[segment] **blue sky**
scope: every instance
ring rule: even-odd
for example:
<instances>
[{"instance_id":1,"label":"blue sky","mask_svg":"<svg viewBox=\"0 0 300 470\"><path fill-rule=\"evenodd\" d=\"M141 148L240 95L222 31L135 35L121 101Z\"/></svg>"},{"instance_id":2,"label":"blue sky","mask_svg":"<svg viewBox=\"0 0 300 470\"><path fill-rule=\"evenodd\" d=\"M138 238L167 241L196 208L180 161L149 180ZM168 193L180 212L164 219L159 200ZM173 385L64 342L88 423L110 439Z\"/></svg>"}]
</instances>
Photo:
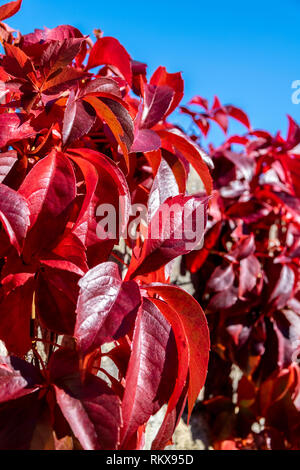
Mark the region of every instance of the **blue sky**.
<instances>
[{"instance_id":1,"label":"blue sky","mask_svg":"<svg viewBox=\"0 0 300 470\"><path fill-rule=\"evenodd\" d=\"M249 115L254 128L265 128L272 132L281 129L285 134L287 126L286 113L291 115L300 122L300 104L296 105L291 102L292 89L291 85L294 80L300 80L300 36L299 32L300 8L300 0L260 0L244 1L230 0L226 1L212 0L199 1L155 0L147 2L132 0L127 1L109 0L23 0L22 11L6 22L24 33L46 26L50 28L62 24L71 24L93 37L93 28L100 28L105 35L117 37L134 59L147 62L150 74L160 65L166 66L169 72L182 71L185 82L185 103L193 96L198 94L211 100L216 93L224 104L233 104L243 108ZM244 130L236 124L231 131ZM222 136L216 130L214 134L217 139ZM173 120L179 119L174 113Z\"/></svg>"}]
</instances>

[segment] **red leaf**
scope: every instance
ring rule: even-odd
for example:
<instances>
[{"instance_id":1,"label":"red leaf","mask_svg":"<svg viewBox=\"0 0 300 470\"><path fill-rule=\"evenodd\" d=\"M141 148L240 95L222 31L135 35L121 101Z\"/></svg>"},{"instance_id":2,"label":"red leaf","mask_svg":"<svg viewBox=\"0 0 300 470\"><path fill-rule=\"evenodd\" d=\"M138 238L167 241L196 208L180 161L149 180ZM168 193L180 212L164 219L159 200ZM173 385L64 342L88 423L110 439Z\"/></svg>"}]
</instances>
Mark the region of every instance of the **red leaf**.
<instances>
[{"instance_id":1,"label":"red leaf","mask_svg":"<svg viewBox=\"0 0 300 470\"><path fill-rule=\"evenodd\" d=\"M150 80L151 85L163 86L167 86L173 90L174 94L171 105L167 111L166 116L170 115L176 108L179 104L184 94L184 82L180 72L176 73L168 73L165 67L160 66L153 74Z\"/></svg>"},{"instance_id":2,"label":"red leaf","mask_svg":"<svg viewBox=\"0 0 300 470\"><path fill-rule=\"evenodd\" d=\"M87 96L83 99L90 104L95 110L99 118L107 124L117 142L120 146L122 151L128 168L129 168L129 158L128 153L133 142L133 123L129 113L127 113L126 109L117 103L109 99L109 105L104 103L103 101L93 96ZM117 114L115 114L111 108L112 107ZM123 114L120 114L121 110Z\"/></svg>"},{"instance_id":3,"label":"red leaf","mask_svg":"<svg viewBox=\"0 0 300 470\"><path fill-rule=\"evenodd\" d=\"M26 241L25 250L27 256L37 252L43 248L48 248L58 241L58 237L64 232L76 193L76 185L74 172L70 162L62 153L52 151L50 155L38 162L31 170L20 188L19 193L26 198L30 211L30 229Z\"/></svg>"},{"instance_id":4,"label":"red leaf","mask_svg":"<svg viewBox=\"0 0 300 470\"><path fill-rule=\"evenodd\" d=\"M186 194L188 176L189 172L189 165L186 161L182 159L180 155L176 155L164 149L163 148L161 152L164 159L170 167L175 177L177 185L178 185L179 193Z\"/></svg>"},{"instance_id":5,"label":"red leaf","mask_svg":"<svg viewBox=\"0 0 300 470\"><path fill-rule=\"evenodd\" d=\"M6 54L3 61L3 65L7 73L8 73L14 77L22 78L31 82L36 82L36 79L34 71L34 67L32 62L28 56L18 47L11 44L5 43L5 50ZM33 91L30 86L29 90L32 92Z\"/></svg>"},{"instance_id":6,"label":"red leaf","mask_svg":"<svg viewBox=\"0 0 300 470\"><path fill-rule=\"evenodd\" d=\"M51 258L55 258L56 260L60 260L65 263L70 264L70 268L66 268L71 271L77 272L82 275L88 270L85 248L83 244L77 236L73 233L69 231L64 237L52 251L52 253L48 256ZM78 269L74 269L74 264Z\"/></svg>"},{"instance_id":7,"label":"red leaf","mask_svg":"<svg viewBox=\"0 0 300 470\"><path fill-rule=\"evenodd\" d=\"M165 362L167 345L170 333L170 326L166 321L157 308L147 299L143 299L143 303L138 313L132 343L132 350L125 381L126 379L125 391L122 403L122 410L123 426L121 430L121 447L125 448L128 442L138 429L138 427L146 423L155 410L154 405L162 378Z\"/></svg>"},{"instance_id":8,"label":"red leaf","mask_svg":"<svg viewBox=\"0 0 300 470\"><path fill-rule=\"evenodd\" d=\"M32 33L27 34L22 37L23 41L22 42L22 47L29 47L34 44L37 44L52 40L55 41L63 41L64 39L79 38L83 37L82 33L76 28L72 26L68 25L60 25L55 28L51 29L45 27L44 30L37 29Z\"/></svg>"},{"instance_id":9,"label":"red leaf","mask_svg":"<svg viewBox=\"0 0 300 470\"><path fill-rule=\"evenodd\" d=\"M178 196L179 194L179 189L174 175L170 167L166 161L162 159L154 179L149 196L148 203L148 220L150 221L156 212L159 208L168 198Z\"/></svg>"},{"instance_id":10,"label":"red leaf","mask_svg":"<svg viewBox=\"0 0 300 470\"><path fill-rule=\"evenodd\" d=\"M61 73L50 76L43 84L40 89L43 95L55 95L70 89L72 85L79 83L81 79L82 80L86 78L87 74L83 73L83 72L73 68L70 66L66 66ZM45 96L42 97L45 99Z\"/></svg>"},{"instance_id":11,"label":"red leaf","mask_svg":"<svg viewBox=\"0 0 300 470\"><path fill-rule=\"evenodd\" d=\"M55 72L58 73L62 72L65 67L70 64L79 52L82 45L85 40L84 38L70 38L57 41L49 41L47 48L43 52L40 58L40 66L45 74L48 78L52 76Z\"/></svg>"},{"instance_id":12,"label":"red leaf","mask_svg":"<svg viewBox=\"0 0 300 470\"><path fill-rule=\"evenodd\" d=\"M193 100L190 100L189 104L196 104L202 106L207 112L209 109L208 101L205 99L199 96L196 96L191 99Z\"/></svg>"},{"instance_id":13,"label":"red leaf","mask_svg":"<svg viewBox=\"0 0 300 470\"><path fill-rule=\"evenodd\" d=\"M0 21L2 21L14 15L20 10L22 2L22 0L18 0L16 1L10 2L1 6L0 7Z\"/></svg>"},{"instance_id":14,"label":"red leaf","mask_svg":"<svg viewBox=\"0 0 300 470\"><path fill-rule=\"evenodd\" d=\"M88 249L87 255L88 255L89 266L94 266L106 260L114 244L118 244L119 233L123 233L128 224L130 209L130 195L125 176L114 162L101 153L88 149L72 149L72 151L80 156L80 158L69 155L82 171L86 184L86 196L73 231ZM117 218L116 235L109 232L102 240L97 235L97 226L96 211L99 204L112 204L116 210Z\"/></svg>"},{"instance_id":15,"label":"red leaf","mask_svg":"<svg viewBox=\"0 0 300 470\"><path fill-rule=\"evenodd\" d=\"M197 272L200 269L214 247L219 238L222 228L222 223L223 222L219 221L212 226L205 234L204 241L204 248L198 251L192 252L186 256L186 264L188 269L193 273Z\"/></svg>"},{"instance_id":16,"label":"red leaf","mask_svg":"<svg viewBox=\"0 0 300 470\"><path fill-rule=\"evenodd\" d=\"M284 307L291 296L294 288L295 278L295 274L292 268L287 265L279 265L278 267L273 265L272 268L272 278L270 279L269 292L270 294L268 298L269 302L271 302L279 309Z\"/></svg>"},{"instance_id":17,"label":"red leaf","mask_svg":"<svg viewBox=\"0 0 300 470\"><path fill-rule=\"evenodd\" d=\"M200 306L196 300L186 292L177 287L165 285L154 284L145 287L149 293L155 294L159 295L174 312L174 318L179 316L184 328L188 344L190 354L189 373L189 388L188 392L189 410L189 416L190 416L195 402L205 382L207 373L210 345L209 332L206 318ZM174 327L173 330L176 338L176 332Z\"/></svg>"},{"instance_id":18,"label":"red leaf","mask_svg":"<svg viewBox=\"0 0 300 470\"><path fill-rule=\"evenodd\" d=\"M96 77L95 79L88 82L84 86L80 91L79 96L82 97L89 95L100 96L104 96L109 97L109 95L113 95L121 100L122 97L119 86L115 80L110 78Z\"/></svg>"},{"instance_id":19,"label":"red leaf","mask_svg":"<svg viewBox=\"0 0 300 470\"><path fill-rule=\"evenodd\" d=\"M99 39L94 45L90 53L87 69L91 69L100 65L109 65L116 68L127 82L130 86L132 80L131 61L130 57L124 47L120 44L118 40L112 37L105 37Z\"/></svg>"},{"instance_id":20,"label":"red leaf","mask_svg":"<svg viewBox=\"0 0 300 470\"><path fill-rule=\"evenodd\" d=\"M38 389L37 383L40 381L41 377L39 376L37 368L23 360L13 356L7 357L0 357L0 403L1 403L16 399L34 392Z\"/></svg>"},{"instance_id":21,"label":"red leaf","mask_svg":"<svg viewBox=\"0 0 300 470\"><path fill-rule=\"evenodd\" d=\"M133 258L127 274L127 278L131 278L151 272L155 271L180 255L186 254L193 250L201 241L204 234L206 223L206 216L207 198L179 195L165 201L156 212L152 218L148 228L147 236L143 246L142 252L137 261Z\"/></svg>"},{"instance_id":22,"label":"red leaf","mask_svg":"<svg viewBox=\"0 0 300 470\"><path fill-rule=\"evenodd\" d=\"M9 352L21 356L25 355L32 346L30 334L30 321L32 309L32 305L34 286L33 276L27 281L2 297L0 292L0 309L1 313L0 318L0 338L5 344Z\"/></svg>"},{"instance_id":23,"label":"red leaf","mask_svg":"<svg viewBox=\"0 0 300 470\"><path fill-rule=\"evenodd\" d=\"M166 412L163 422L155 438L152 443L151 450L164 450L166 446L172 444L172 437L183 413L186 404L187 396L187 384L184 389L176 407L170 412Z\"/></svg>"},{"instance_id":24,"label":"red leaf","mask_svg":"<svg viewBox=\"0 0 300 470\"><path fill-rule=\"evenodd\" d=\"M32 137L36 135L38 131L31 127L29 120L26 121L23 114L15 113L5 113L0 115L0 148L4 147L13 142L25 139Z\"/></svg>"},{"instance_id":25,"label":"red leaf","mask_svg":"<svg viewBox=\"0 0 300 470\"><path fill-rule=\"evenodd\" d=\"M210 123L208 119L204 116L200 115L198 117L194 119L195 124L197 125L205 137L206 137L209 131L210 127Z\"/></svg>"},{"instance_id":26,"label":"red leaf","mask_svg":"<svg viewBox=\"0 0 300 470\"><path fill-rule=\"evenodd\" d=\"M14 165L18 160L17 152L13 150L10 151L2 153L0 153L0 183L3 183L6 177L7 176Z\"/></svg>"},{"instance_id":27,"label":"red leaf","mask_svg":"<svg viewBox=\"0 0 300 470\"><path fill-rule=\"evenodd\" d=\"M243 124L250 130L251 128L251 126L247 115L240 109L231 105L225 105L224 108L229 116L239 121Z\"/></svg>"},{"instance_id":28,"label":"red leaf","mask_svg":"<svg viewBox=\"0 0 300 470\"><path fill-rule=\"evenodd\" d=\"M148 129L137 129L135 135L133 143L131 147L130 152L150 152L158 150L161 146L161 142L160 138L156 132L152 130Z\"/></svg>"},{"instance_id":29,"label":"red leaf","mask_svg":"<svg viewBox=\"0 0 300 470\"><path fill-rule=\"evenodd\" d=\"M87 374L83 383L77 373L59 381L55 387L56 397L59 406L64 416L68 422L74 434L79 441L84 450L112 450L116 449L119 441L120 415L119 410L120 406L118 397L114 394L105 382L96 376Z\"/></svg>"},{"instance_id":30,"label":"red leaf","mask_svg":"<svg viewBox=\"0 0 300 470\"><path fill-rule=\"evenodd\" d=\"M212 179L206 163L205 163L203 159L204 155L201 151L193 142L188 140L186 136L179 131L175 129L171 131L159 131L158 133L166 143L171 144L175 147L194 168L196 170L200 177L206 190L207 194L211 193L213 188L212 183Z\"/></svg>"},{"instance_id":31,"label":"red leaf","mask_svg":"<svg viewBox=\"0 0 300 470\"><path fill-rule=\"evenodd\" d=\"M232 264L230 264L226 266L220 266L216 267L212 274L207 283L208 288L217 292L223 291L231 287L233 284L235 277Z\"/></svg>"},{"instance_id":32,"label":"red leaf","mask_svg":"<svg viewBox=\"0 0 300 470\"><path fill-rule=\"evenodd\" d=\"M232 307L236 302L238 298L238 289L232 286L231 287L225 290L226 291L219 292L216 294L211 298L207 308L208 310L217 311L222 309L226 309Z\"/></svg>"},{"instance_id":33,"label":"red leaf","mask_svg":"<svg viewBox=\"0 0 300 470\"><path fill-rule=\"evenodd\" d=\"M69 144L79 139L85 135L90 131L94 124L96 120L96 114L92 106L85 102L81 100L76 99L75 93L72 89L67 102L64 118L62 131L63 139L63 146Z\"/></svg>"},{"instance_id":34,"label":"red leaf","mask_svg":"<svg viewBox=\"0 0 300 470\"><path fill-rule=\"evenodd\" d=\"M19 254L21 252L30 222L29 216L30 216L28 205L25 199L22 195L11 189L7 186L0 184L0 222L2 223L3 227L9 238L11 244L15 247Z\"/></svg>"},{"instance_id":35,"label":"red leaf","mask_svg":"<svg viewBox=\"0 0 300 470\"><path fill-rule=\"evenodd\" d=\"M252 290L255 286L258 280L259 274L261 277L261 266L259 261L256 256L252 255L249 256L241 260L240 264L239 287L239 297L243 297L245 293Z\"/></svg>"},{"instance_id":36,"label":"red leaf","mask_svg":"<svg viewBox=\"0 0 300 470\"><path fill-rule=\"evenodd\" d=\"M79 282L80 290L77 306L77 318L75 332L79 349L85 353L91 351L107 342L111 342L125 336L130 330L141 301L138 285L134 281L122 282L117 264L110 262L106 262L89 271Z\"/></svg>"},{"instance_id":37,"label":"red leaf","mask_svg":"<svg viewBox=\"0 0 300 470\"><path fill-rule=\"evenodd\" d=\"M178 354L178 365L176 373L176 382L170 398L168 402L168 406L166 416L172 412L177 406L185 386L188 381L188 374L190 362L190 356L189 343L182 319L180 314L165 302L161 300L153 298L150 298L151 302L154 303L159 310L171 325L175 338Z\"/></svg>"},{"instance_id":38,"label":"red leaf","mask_svg":"<svg viewBox=\"0 0 300 470\"><path fill-rule=\"evenodd\" d=\"M64 334L73 335L76 318L75 314L77 297L79 292L78 283L80 277L75 267L75 272L69 270L71 265L65 262L62 266L56 259L51 263L48 261L42 261L41 265L42 267L37 277L37 285L35 299L36 312L43 327L60 334Z\"/></svg>"},{"instance_id":39,"label":"red leaf","mask_svg":"<svg viewBox=\"0 0 300 470\"><path fill-rule=\"evenodd\" d=\"M173 99L174 93L172 89L167 86L145 85L144 88L144 105L140 125L141 128L151 128L156 124L163 119L167 112Z\"/></svg>"}]
</instances>

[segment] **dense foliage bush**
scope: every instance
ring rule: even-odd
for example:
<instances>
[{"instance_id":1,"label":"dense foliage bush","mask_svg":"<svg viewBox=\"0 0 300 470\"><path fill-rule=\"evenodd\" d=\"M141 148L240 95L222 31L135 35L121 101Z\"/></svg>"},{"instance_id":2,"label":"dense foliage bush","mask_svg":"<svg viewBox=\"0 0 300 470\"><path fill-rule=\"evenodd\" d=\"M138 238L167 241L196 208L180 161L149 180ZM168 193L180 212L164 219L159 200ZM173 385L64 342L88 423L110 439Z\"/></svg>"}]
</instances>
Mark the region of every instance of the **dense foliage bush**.
<instances>
[{"instance_id":1,"label":"dense foliage bush","mask_svg":"<svg viewBox=\"0 0 300 470\"><path fill-rule=\"evenodd\" d=\"M210 424L212 442L216 449L240 448L253 449L300 449L300 374L299 363L300 341L300 306L299 273L300 245L300 185L300 128L290 116L288 133L285 139L279 132L274 137L265 131L252 130L247 116L242 112L231 107L223 107L216 99L211 111L203 98L196 97L190 102L198 108L195 112L192 107L182 108L183 113L188 113L201 133L206 134L213 118L226 132L230 115L240 120L247 128L247 134L230 136L219 148L210 147L210 155L213 161L214 198L210 208L204 247L200 251L189 254L185 257L185 266L192 272L197 298L206 312L209 323L212 347L204 397L198 411L202 412ZM233 365L238 367L232 375Z\"/></svg>"}]
</instances>

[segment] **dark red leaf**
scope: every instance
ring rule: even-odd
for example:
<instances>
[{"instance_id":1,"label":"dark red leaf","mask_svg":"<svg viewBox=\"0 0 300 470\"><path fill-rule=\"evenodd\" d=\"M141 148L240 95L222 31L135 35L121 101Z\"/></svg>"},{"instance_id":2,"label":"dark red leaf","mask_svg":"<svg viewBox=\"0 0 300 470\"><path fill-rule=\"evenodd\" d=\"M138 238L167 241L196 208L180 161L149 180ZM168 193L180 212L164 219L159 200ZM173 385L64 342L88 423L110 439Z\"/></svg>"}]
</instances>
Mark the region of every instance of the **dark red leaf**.
<instances>
[{"instance_id":1,"label":"dark red leaf","mask_svg":"<svg viewBox=\"0 0 300 470\"><path fill-rule=\"evenodd\" d=\"M144 105L142 114L141 118L140 127L148 129L152 127L164 118L170 106L173 99L174 93L172 89L167 86L145 85L144 88Z\"/></svg>"},{"instance_id":2,"label":"dark red leaf","mask_svg":"<svg viewBox=\"0 0 300 470\"><path fill-rule=\"evenodd\" d=\"M126 376L126 380L125 391L122 403L122 412L123 426L121 430L121 447L125 448L127 443L136 432L140 426L147 422L154 410L154 405L162 378L164 368L166 353L166 349L170 333L170 326L155 306L147 299L143 299L143 303L138 314L135 327L132 344L132 353L130 359Z\"/></svg>"},{"instance_id":3,"label":"dark red leaf","mask_svg":"<svg viewBox=\"0 0 300 470\"><path fill-rule=\"evenodd\" d=\"M17 355L24 356L32 346L30 334L30 321L32 310L34 283L33 277L32 276L23 284L17 287L4 295L0 292L0 309L1 313L0 318L0 338L5 344L8 351Z\"/></svg>"},{"instance_id":4,"label":"dark red leaf","mask_svg":"<svg viewBox=\"0 0 300 470\"><path fill-rule=\"evenodd\" d=\"M207 306L208 310L219 311L217 310L226 309L232 307L236 302L238 298L238 289L234 287L231 287L226 290L221 292L219 292L213 296L210 300L208 307Z\"/></svg>"},{"instance_id":5,"label":"dark red leaf","mask_svg":"<svg viewBox=\"0 0 300 470\"><path fill-rule=\"evenodd\" d=\"M23 196L15 191L0 183L0 221L9 238L11 244L15 247L20 255L30 223L30 214L27 202Z\"/></svg>"},{"instance_id":6,"label":"dark red leaf","mask_svg":"<svg viewBox=\"0 0 300 470\"><path fill-rule=\"evenodd\" d=\"M243 297L245 293L252 290L255 286L258 280L258 278L262 276L261 270L261 266L256 256L250 254L249 256L241 260L240 264L239 287L239 297Z\"/></svg>"},{"instance_id":7,"label":"dark red leaf","mask_svg":"<svg viewBox=\"0 0 300 470\"><path fill-rule=\"evenodd\" d=\"M148 293L159 295L174 312L174 319L172 322L173 331L176 339L176 333L175 326L173 327L173 321L179 326L178 320L175 320L176 316L179 317L184 329L187 340L190 355L189 372L189 388L188 392L189 410L189 416L190 416L195 402L205 382L207 372L210 346L209 332L206 318L200 306L196 300L186 292L177 287L165 285L154 284L146 287Z\"/></svg>"},{"instance_id":8,"label":"dark red leaf","mask_svg":"<svg viewBox=\"0 0 300 470\"><path fill-rule=\"evenodd\" d=\"M292 268L286 265L279 266L273 265L272 270L273 277L269 287L270 294L268 300L273 304L279 309L284 307L291 296L294 288L295 278L295 274Z\"/></svg>"},{"instance_id":9,"label":"dark red leaf","mask_svg":"<svg viewBox=\"0 0 300 470\"><path fill-rule=\"evenodd\" d=\"M80 278L79 274L70 270L70 265L66 263L65 270L56 259L52 263L45 261L42 262L42 268L37 277L37 285L35 299L36 312L43 327L60 334L66 334L73 335L75 325L76 317L75 313L76 309L76 303L79 291L78 282Z\"/></svg>"},{"instance_id":10,"label":"dark red leaf","mask_svg":"<svg viewBox=\"0 0 300 470\"><path fill-rule=\"evenodd\" d=\"M59 381L55 387L56 397L58 403L64 416L68 422L74 434L79 441L84 450L112 450L116 449L119 441L120 415L119 409L120 407L119 398L112 391L104 381L93 375L87 374L83 383L77 373Z\"/></svg>"},{"instance_id":11,"label":"dark red leaf","mask_svg":"<svg viewBox=\"0 0 300 470\"><path fill-rule=\"evenodd\" d=\"M121 99L122 97L119 86L116 81L110 78L96 77L95 79L88 82L83 87L80 91L79 96L81 97L89 95L100 96L104 96L109 97L109 94Z\"/></svg>"},{"instance_id":12,"label":"dark red leaf","mask_svg":"<svg viewBox=\"0 0 300 470\"><path fill-rule=\"evenodd\" d=\"M12 451L21 450L30 450L31 443L42 409L43 402L38 399L38 392L35 392L15 400L4 403L0 405L0 420L1 424L0 429L0 450L8 450Z\"/></svg>"},{"instance_id":13,"label":"dark red leaf","mask_svg":"<svg viewBox=\"0 0 300 470\"><path fill-rule=\"evenodd\" d=\"M71 143L79 139L85 135L90 131L94 124L96 120L96 114L92 106L85 102L81 100L76 99L75 93L72 89L68 99L64 117L62 133L63 137L63 144L66 145Z\"/></svg>"},{"instance_id":14,"label":"dark red leaf","mask_svg":"<svg viewBox=\"0 0 300 470\"><path fill-rule=\"evenodd\" d=\"M180 72L176 73L168 73L165 67L159 67L152 76L150 80L150 85L162 86L166 86L170 88L174 91L174 94L171 105L167 111L166 116L172 113L176 108L179 104L184 94L184 82Z\"/></svg>"},{"instance_id":15,"label":"dark red leaf","mask_svg":"<svg viewBox=\"0 0 300 470\"><path fill-rule=\"evenodd\" d=\"M177 184L176 179L170 167L163 158L162 159L154 179L149 196L148 203L148 218L149 222L150 222L155 213L159 208L168 198L178 196L179 194L179 189Z\"/></svg>"},{"instance_id":16,"label":"dark red leaf","mask_svg":"<svg viewBox=\"0 0 300 470\"><path fill-rule=\"evenodd\" d=\"M117 264L110 262L106 262L89 271L79 282L80 290L77 306L77 318L75 332L79 349L85 353L91 351L105 343L114 341L128 334L133 324L138 309L141 302L140 292L138 286L134 281L122 282Z\"/></svg>"},{"instance_id":17,"label":"dark red leaf","mask_svg":"<svg viewBox=\"0 0 300 470\"><path fill-rule=\"evenodd\" d=\"M64 67L70 64L79 52L85 38L69 38L58 41L54 40L49 41L46 48L43 52L40 58L40 64L47 78L51 77L54 73L58 73L63 71Z\"/></svg>"}]
</instances>

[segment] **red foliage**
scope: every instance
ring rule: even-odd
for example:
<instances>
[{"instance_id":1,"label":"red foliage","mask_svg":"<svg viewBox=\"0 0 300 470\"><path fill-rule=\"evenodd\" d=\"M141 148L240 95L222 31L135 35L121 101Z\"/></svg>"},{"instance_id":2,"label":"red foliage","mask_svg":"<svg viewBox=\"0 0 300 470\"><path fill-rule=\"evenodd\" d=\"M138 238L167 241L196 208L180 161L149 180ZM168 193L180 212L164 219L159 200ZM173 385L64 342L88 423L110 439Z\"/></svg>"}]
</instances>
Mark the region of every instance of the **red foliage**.
<instances>
[{"instance_id":1,"label":"red foliage","mask_svg":"<svg viewBox=\"0 0 300 470\"><path fill-rule=\"evenodd\" d=\"M152 447L160 450L170 441L187 400L190 413L205 381L208 366L209 334L205 315L196 301L181 289L170 285L170 262L180 255L190 252L195 245L186 232L185 222L195 223L200 214L204 222L200 236L204 233L208 200L206 193L193 196L186 194L186 181L191 163L202 179L208 195L212 188L211 178L200 148L176 127L166 122L166 118L178 105L183 95L183 81L180 74L170 74L161 66L147 82L145 64L134 61L115 38L100 37L94 45L75 28L65 25L17 36L2 22L0 34L5 53L0 58L0 73L3 86L0 111L0 338L5 344L9 355L0 359L0 449L69 448L98 449L138 449L142 447L146 422L164 405L168 405L166 416ZM136 240L125 236L124 250L120 253L116 247L134 218L133 203L147 206L147 227L141 223ZM117 230L99 237L99 206L110 203L117 215ZM168 207L176 203L170 235L165 220L160 219L159 210L164 203ZM10 3L0 8L0 20L8 18L20 8L21 1ZM106 370L107 358L115 363L118 372L114 377ZM161 235L155 239L153 233L158 227Z\"/></svg>"},{"instance_id":2,"label":"red foliage","mask_svg":"<svg viewBox=\"0 0 300 470\"><path fill-rule=\"evenodd\" d=\"M205 310L209 323L212 347L204 399L199 407L206 416L211 426L211 439L216 449L300 449L300 370L299 366L300 326L300 273L299 269L300 251L300 214L299 157L300 127L290 118L287 138L283 138L279 133L274 137L264 131L252 131L247 116L236 108L218 105L208 111L207 101L197 96L190 103L205 107L205 115L192 112L187 107L181 110L190 114L204 135L212 119L225 129L228 116L239 120L249 129L246 135L229 137L219 148L210 147L210 155L214 164L212 175L214 183L214 197L210 209L204 245L202 249L189 254L185 258L185 267L192 272L196 291L195 296ZM241 377L236 388L231 375L233 364L239 368ZM217 108L222 115L222 121L214 115ZM203 129L203 119L208 121Z\"/></svg>"}]
</instances>

